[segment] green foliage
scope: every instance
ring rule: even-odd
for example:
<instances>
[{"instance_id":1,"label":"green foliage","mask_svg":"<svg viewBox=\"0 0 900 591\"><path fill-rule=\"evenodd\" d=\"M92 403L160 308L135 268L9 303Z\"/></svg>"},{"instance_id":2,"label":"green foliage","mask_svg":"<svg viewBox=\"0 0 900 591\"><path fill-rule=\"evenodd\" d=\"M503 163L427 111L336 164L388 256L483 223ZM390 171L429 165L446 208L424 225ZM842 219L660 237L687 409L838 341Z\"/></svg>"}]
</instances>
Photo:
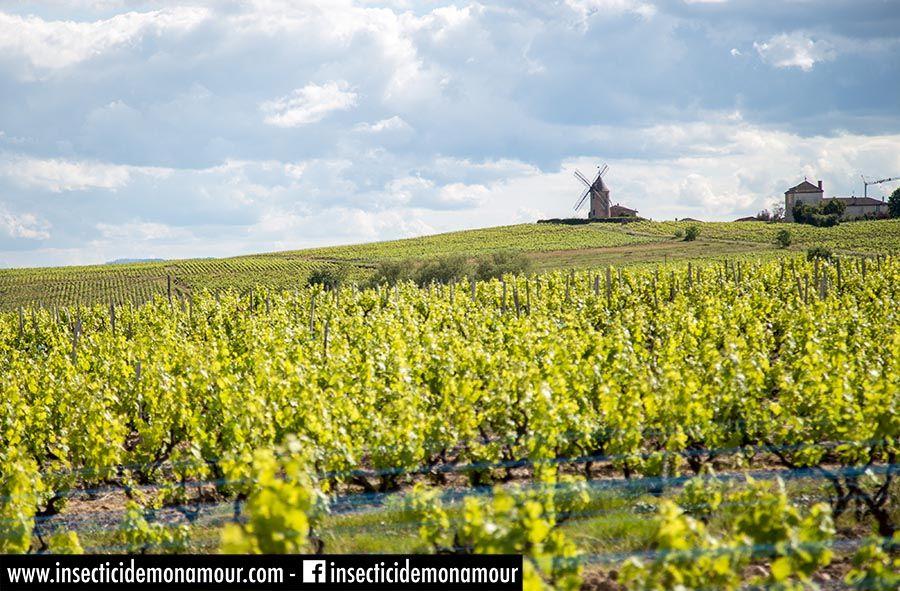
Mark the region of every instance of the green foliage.
<instances>
[{"instance_id":1,"label":"green foliage","mask_svg":"<svg viewBox=\"0 0 900 591\"><path fill-rule=\"evenodd\" d=\"M866 541L855 554L853 558L853 567L845 577L845 583L855 589L862 591L894 591L900 587L900 556L895 551L892 557L879 539ZM886 544L896 548L900 547L900 531Z\"/></svg>"},{"instance_id":2,"label":"green foliage","mask_svg":"<svg viewBox=\"0 0 900 591\"><path fill-rule=\"evenodd\" d=\"M74 555L84 553L77 533L73 531L60 531L53 534L48 541L48 551L53 554Z\"/></svg>"},{"instance_id":3,"label":"green foliage","mask_svg":"<svg viewBox=\"0 0 900 591\"><path fill-rule=\"evenodd\" d=\"M900 188L896 188L891 194L888 200L888 213L891 218L900 218Z\"/></svg>"},{"instance_id":4,"label":"green foliage","mask_svg":"<svg viewBox=\"0 0 900 591\"><path fill-rule=\"evenodd\" d=\"M342 269L335 267L320 267L313 270L309 275L307 279L307 284L311 286L321 286L327 290L333 290L339 287L345 281L346 273Z\"/></svg>"},{"instance_id":5,"label":"green foliage","mask_svg":"<svg viewBox=\"0 0 900 591\"><path fill-rule=\"evenodd\" d=\"M695 224L692 224L685 229L684 237L684 241L694 241L700 236L701 230L699 226Z\"/></svg>"},{"instance_id":6,"label":"green foliage","mask_svg":"<svg viewBox=\"0 0 900 591\"><path fill-rule=\"evenodd\" d=\"M264 287L271 293L282 290L292 291L303 285L314 270L328 267L343 270L345 283L365 283L370 276L379 275L378 266L389 261L399 261L400 281L418 264L403 268L403 261L421 261L449 255L461 255L476 260L500 251L526 253L616 247L666 241L674 235L683 239L685 229L691 222L654 222L643 220L623 226L619 224L586 224L579 226L559 224L526 224L449 233L403 240L218 259L199 259L107 265L30 269L0 269L0 309L13 309L38 303L47 307L98 304L137 304L158 296L167 297L169 284L167 278L171 278L173 299L225 290L247 291ZM874 253L900 253L900 219L877 221L867 221L822 228L801 224L790 225L794 243L805 246L820 245L839 250ZM704 237L760 245L773 244L781 224L708 222L701 225ZM552 258L565 266L579 256ZM395 283L391 279L380 283Z\"/></svg>"},{"instance_id":7,"label":"green foliage","mask_svg":"<svg viewBox=\"0 0 900 591\"><path fill-rule=\"evenodd\" d=\"M223 531L221 547L222 553L251 554L294 554L308 552L314 526L324 512L324 499L311 474L309 465L301 452L301 445L295 440L277 455L271 450L263 449L254 452L249 469L248 485L250 492L244 510L246 521L241 524L228 524ZM233 478L237 473L236 466L227 471Z\"/></svg>"},{"instance_id":8,"label":"green foliage","mask_svg":"<svg viewBox=\"0 0 900 591\"><path fill-rule=\"evenodd\" d=\"M460 281L472 272L468 259L464 256L460 255L451 255L426 261L420 264L414 274L414 281L420 286L425 286L431 284L448 284Z\"/></svg>"},{"instance_id":9,"label":"green foliage","mask_svg":"<svg viewBox=\"0 0 900 591\"><path fill-rule=\"evenodd\" d=\"M560 483L565 488L574 487L574 491L560 496L560 488L552 478L533 489L496 487L488 499L473 496L463 499L460 519L452 519L440 500L440 492L417 486L410 498L410 509L420 523L420 537L433 551L444 552L490 554L521 554L525 555L524 588L530 591L543 589L576 590L581 587L581 567L576 546L558 528L560 517L570 511L583 510L589 500L585 490L578 488L578 482L571 479Z\"/></svg>"},{"instance_id":10,"label":"green foliage","mask_svg":"<svg viewBox=\"0 0 900 591\"><path fill-rule=\"evenodd\" d=\"M778 231L776 235L776 242L781 248L785 248L789 247L792 243L792 236L791 231L785 228Z\"/></svg>"},{"instance_id":11,"label":"green foliage","mask_svg":"<svg viewBox=\"0 0 900 591\"><path fill-rule=\"evenodd\" d=\"M189 529L184 525L173 525L148 521L144 508L130 500L126 505L124 517L116 532L116 538L125 548L128 553L161 553L172 554L185 552L189 546L190 536Z\"/></svg>"},{"instance_id":12,"label":"green foliage","mask_svg":"<svg viewBox=\"0 0 900 591\"><path fill-rule=\"evenodd\" d=\"M807 249L806 257L808 261L812 261L817 259L822 260L831 260L833 256L832 251L826 247L818 246Z\"/></svg>"},{"instance_id":13,"label":"green foliage","mask_svg":"<svg viewBox=\"0 0 900 591\"><path fill-rule=\"evenodd\" d=\"M415 261L409 260L387 260L379 263L376 267L369 281L370 285L388 285L392 286L402 282L412 280L416 265Z\"/></svg>"},{"instance_id":14,"label":"green foliage","mask_svg":"<svg viewBox=\"0 0 900 591\"><path fill-rule=\"evenodd\" d=\"M826 215L836 215L839 219L844 213L846 208L845 203L836 199L831 199L825 203L822 207L822 213Z\"/></svg>"},{"instance_id":15,"label":"green foliage","mask_svg":"<svg viewBox=\"0 0 900 591\"><path fill-rule=\"evenodd\" d=\"M45 489L37 463L17 447L12 447L0 452L0 553L18 554L28 552L31 546L34 518Z\"/></svg>"},{"instance_id":16,"label":"green foliage","mask_svg":"<svg viewBox=\"0 0 900 591\"><path fill-rule=\"evenodd\" d=\"M811 576L817 569L830 563L832 554L829 546L835 532L827 504L815 504L805 514L789 501L780 480L774 486L750 480L745 488L725 496L731 513L728 530L719 536L711 534L703 523L688 516L675 504L665 500L660 506L654 544L654 559L647 561L636 558L628 559L621 568L621 580L631 589L713 588L720 589L737 589L743 582L743 571L750 563L764 561L770 565L768 575L752 578L748 583L768 589L800 589L811 584ZM696 497L696 491L685 493L688 499Z\"/></svg>"},{"instance_id":17,"label":"green foliage","mask_svg":"<svg viewBox=\"0 0 900 591\"><path fill-rule=\"evenodd\" d=\"M501 251L479 259L475 271L475 277L479 280L488 280L494 278L500 278L506 275L519 275L527 273L532 269L532 261L527 256L520 252L510 251Z\"/></svg>"},{"instance_id":18,"label":"green foliage","mask_svg":"<svg viewBox=\"0 0 900 591\"><path fill-rule=\"evenodd\" d=\"M653 590L710 588L715 589L736 589L741 580L740 570L747 562L746 552L723 541L710 534L703 523L685 515L679 507L670 501L663 501L659 508L654 537L654 558L650 560L631 558L625 561L619 570L619 580L629 589Z\"/></svg>"},{"instance_id":19,"label":"green foliage","mask_svg":"<svg viewBox=\"0 0 900 591\"><path fill-rule=\"evenodd\" d=\"M709 521L710 517L718 510L722 503L726 489L725 484L713 475L711 468L707 475L695 477L687 481L677 499L678 506L687 513L698 518L705 523Z\"/></svg>"},{"instance_id":20,"label":"green foliage","mask_svg":"<svg viewBox=\"0 0 900 591\"><path fill-rule=\"evenodd\" d=\"M777 232L782 229L790 230L794 244L806 247L820 245L836 250L888 254L900 254L900 219L896 220L881 220L861 221L829 227L817 227L805 224L787 223L762 224L750 222L703 222L702 229L704 238L770 245L775 243ZM645 235L655 236L662 240L670 238L677 229L683 231L689 225L696 222L662 222L640 221L627 226L628 230Z\"/></svg>"},{"instance_id":21,"label":"green foliage","mask_svg":"<svg viewBox=\"0 0 900 591\"><path fill-rule=\"evenodd\" d=\"M835 200L831 200L827 202L815 205L801 202L795 204L793 210L794 222L802 224L807 224L818 227L832 227L838 225L845 208L843 203Z\"/></svg>"},{"instance_id":22,"label":"green foliage","mask_svg":"<svg viewBox=\"0 0 900 591\"><path fill-rule=\"evenodd\" d=\"M139 307L119 306L115 333L105 304L59 313L37 307L0 315L0 469L5 489L25 489L28 502L1 506L22 528L11 535L20 551L27 551L35 509L51 512L70 490L117 484L165 491L167 502L177 502L180 482L213 481L222 500L242 500L256 494L255 481L277 480L263 489L280 512L241 534L260 538L247 544L266 545L266 522L290 529L292 547L312 536L293 512L297 506L311 524L305 484L295 477L265 477L253 467L255 450L281 447L293 433L302 441L304 464L325 475L317 486L391 492L424 478L439 481L440 474L422 476L421 468L443 460L483 466L476 479L481 485L511 476L497 463L604 455L613 458L607 469L631 477L677 477L687 465L698 471L730 449L777 449L785 466L821 471L863 503L849 508L886 531L896 525L883 471L865 468L894 462L898 452L900 364L900 260L893 257L874 260L841 258L841 267L791 258L788 264L694 265L689 278L683 265L650 270L612 269L607 284L604 269L477 282L474 289L419 289L407 282L392 290L346 289L325 297L317 287L276 294L257 287L251 309L247 293L198 294L188 308L159 299ZM827 276L822 296L803 282ZM555 524L568 512L557 497ZM842 511L838 488L833 489L835 515Z\"/></svg>"}]
</instances>

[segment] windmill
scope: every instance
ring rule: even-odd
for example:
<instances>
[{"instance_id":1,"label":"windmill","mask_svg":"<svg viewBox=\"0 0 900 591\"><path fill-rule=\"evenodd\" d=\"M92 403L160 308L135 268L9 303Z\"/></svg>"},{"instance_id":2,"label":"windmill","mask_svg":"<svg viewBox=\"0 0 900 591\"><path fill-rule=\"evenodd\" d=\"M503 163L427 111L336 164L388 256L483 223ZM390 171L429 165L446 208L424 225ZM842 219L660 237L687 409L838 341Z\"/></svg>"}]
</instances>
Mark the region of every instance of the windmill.
<instances>
[{"instance_id":1,"label":"windmill","mask_svg":"<svg viewBox=\"0 0 900 591\"><path fill-rule=\"evenodd\" d=\"M585 176L577 169L574 172L575 177L579 179L586 187L576 203L574 208L576 212L580 210L587 201L590 195L590 202L589 219L606 218L610 218L610 192L602 177L609 168L607 164L603 164L593 181L589 182Z\"/></svg>"}]
</instances>

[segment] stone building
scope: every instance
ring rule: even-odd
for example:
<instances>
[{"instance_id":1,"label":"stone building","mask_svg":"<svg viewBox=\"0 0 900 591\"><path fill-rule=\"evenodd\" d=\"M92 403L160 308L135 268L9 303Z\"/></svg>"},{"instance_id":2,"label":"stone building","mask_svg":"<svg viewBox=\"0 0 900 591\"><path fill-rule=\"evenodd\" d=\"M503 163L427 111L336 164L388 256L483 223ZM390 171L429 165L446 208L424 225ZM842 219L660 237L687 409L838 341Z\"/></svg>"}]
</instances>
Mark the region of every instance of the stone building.
<instances>
[{"instance_id":1,"label":"stone building","mask_svg":"<svg viewBox=\"0 0 900 591\"><path fill-rule=\"evenodd\" d=\"M638 212L636 210L628 208L617 203L610 207L610 217L616 218L619 217L636 217Z\"/></svg>"},{"instance_id":2,"label":"stone building","mask_svg":"<svg viewBox=\"0 0 900 591\"><path fill-rule=\"evenodd\" d=\"M794 222L793 213L794 206L798 203L805 203L811 205L819 205L826 204L831 201L837 201L843 203L845 207L841 220L850 220L871 215L887 214L889 206L886 202L867 197L838 197L824 198L823 184L821 180L815 185L806 180L785 192L785 221Z\"/></svg>"},{"instance_id":3,"label":"stone building","mask_svg":"<svg viewBox=\"0 0 900 591\"><path fill-rule=\"evenodd\" d=\"M798 203L805 203L813 205L819 205L823 199L823 194L822 181L818 180L818 185L814 185L806 180L785 192L785 221L789 222L793 222L793 212L794 206Z\"/></svg>"},{"instance_id":4,"label":"stone building","mask_svg":"<svg viewBox=\"0 0 900 591\"><path fill-rule=\"evenodd\" d=\"M610 204L610 190L603 180L601 172L596 178L591 187L589 219L599 219L611 217Z\"/></svg>"}]
</instances>

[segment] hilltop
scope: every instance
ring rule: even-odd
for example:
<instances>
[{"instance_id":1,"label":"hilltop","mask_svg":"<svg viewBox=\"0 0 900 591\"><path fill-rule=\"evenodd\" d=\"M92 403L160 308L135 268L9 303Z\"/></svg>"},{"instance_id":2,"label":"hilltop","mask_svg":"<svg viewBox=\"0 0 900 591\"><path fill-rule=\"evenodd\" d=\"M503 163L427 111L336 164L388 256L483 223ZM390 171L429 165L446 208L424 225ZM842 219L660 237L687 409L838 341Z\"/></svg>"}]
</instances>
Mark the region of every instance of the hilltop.
<instances>
[{"instance_id":1,"label":"hilltop","mask_svg":"<svg viewBox=\"0 0 900 591\"><path fill-rule=\"evenodd\" d=\"M206 258L67 267L0 270L0 307L7 309L30 303L53 306L112 301L142 300L167 291L170 282L177 295L204 289L246 289L258 285L287 290L305 282L312 270L324 267L343 268L354 278L365 278L377 264L387 260L426 259L449 255L462 255L475 258L500 251L524 252L538 271L563 268L642 265L687 260L704 260L753 256L771 257L801 251L811 246L824 246L849 255L900 254L900 220L850 222L826 229L796 224L770 224L755 222L665 222L641 221L625 225L611 224L525 224L452 232L414 238L355 245L296 250L216 259ZM776 233L786 227L793 235L793 245L786 252L774 246ZM677 237L691 224L700 227L700 238L688 243Z\"/></svg>"}]
</instances>

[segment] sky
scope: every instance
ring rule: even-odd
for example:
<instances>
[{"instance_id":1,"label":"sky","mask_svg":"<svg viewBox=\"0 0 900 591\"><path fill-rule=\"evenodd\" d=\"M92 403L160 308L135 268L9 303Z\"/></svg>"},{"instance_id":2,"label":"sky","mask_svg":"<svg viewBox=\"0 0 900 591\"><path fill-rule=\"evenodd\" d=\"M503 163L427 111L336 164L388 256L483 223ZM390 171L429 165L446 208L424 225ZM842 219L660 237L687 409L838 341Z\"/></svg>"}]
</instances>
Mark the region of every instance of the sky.
<instances>
[{"instance_id":1,"label":"sky","mask_svg":"<svg viewBox=\"0 0 900 591\"><path fill-rule=\"evenodd\" d=\"M99 0L25 2L0 0L0 267L101 263L118 258L174 258L222 256L379 240L569 216L582 187L572 174L576 168L589 175L605 162L612 199L652 219L731 220L769 207L805 177L823 180L827 196L862 194L861 174L877 178L900 176L900 0L522 0L515 2L328 0L249 0L138 2ZM881 198L900 183L870 186L869 195Z\"/></svg>"}]
</instances>

